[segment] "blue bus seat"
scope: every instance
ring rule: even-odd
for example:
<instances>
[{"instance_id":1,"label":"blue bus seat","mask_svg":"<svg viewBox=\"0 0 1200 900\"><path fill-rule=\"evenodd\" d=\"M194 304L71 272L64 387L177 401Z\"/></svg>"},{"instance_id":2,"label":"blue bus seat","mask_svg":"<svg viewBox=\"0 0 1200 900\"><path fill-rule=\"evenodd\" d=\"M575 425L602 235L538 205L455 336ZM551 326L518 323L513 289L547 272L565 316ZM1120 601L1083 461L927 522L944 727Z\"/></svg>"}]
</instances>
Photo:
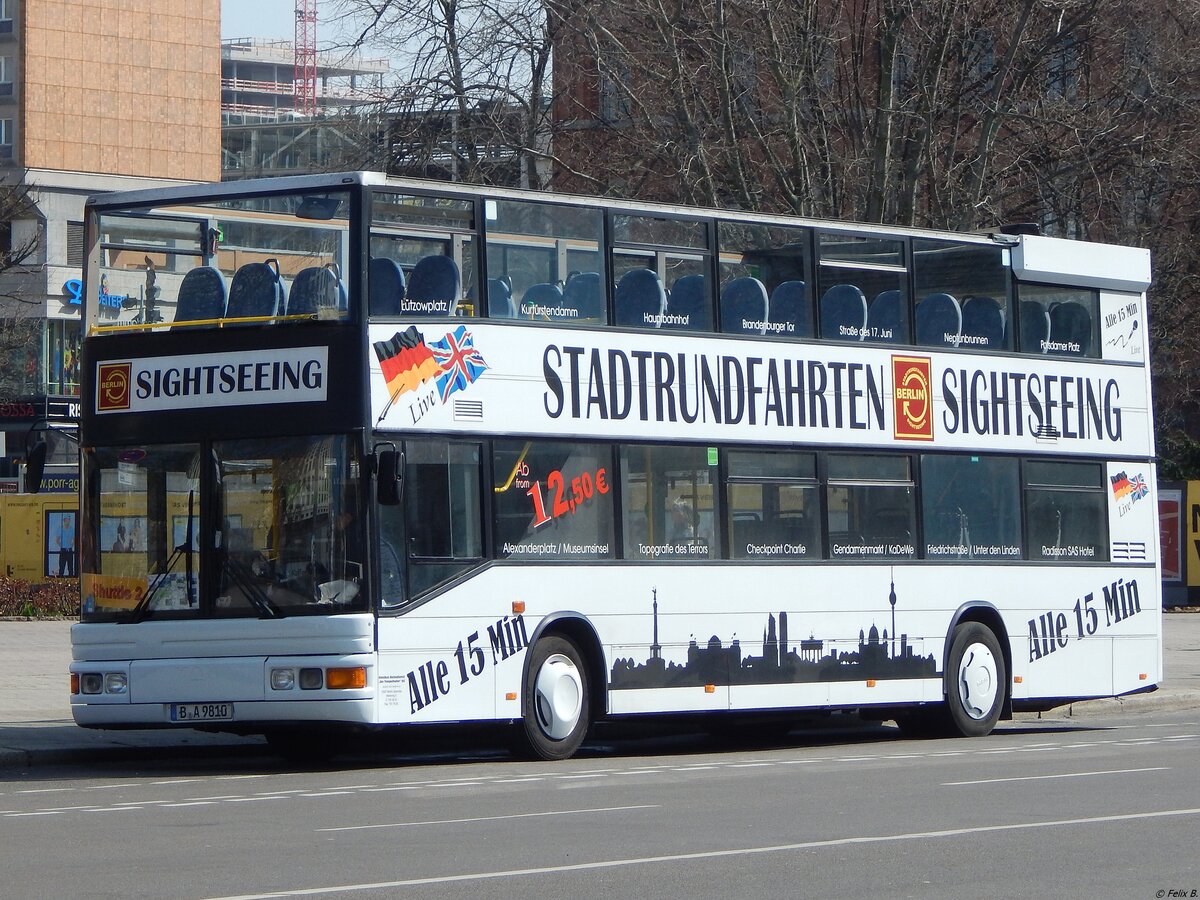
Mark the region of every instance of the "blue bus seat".
<instances>
[{"instance_id":1,"label":"blue bus seat","mask_svg":"<svg viewBox=\"0 0 1200 900\"><path fill-rule=\"evenodd\" d=\"M563 290L563 306L575 310L579 320L604 323L607 319L605 299L601 275L597 272L579 272L569 278Z\"/></svg>"},{"instance_id":2,"label":"blue bus seat","mask_svg":"<svg viewBox=\"0 0 1200 900\"><path fill-rule=\"evenodd\" d=\"M666 308L666 296L661 280L655 271L644 268L637 268L626 272L617 284L615 294L616 325L642 328L649 327L659 327L662 315Z\"/></svg>"},{"instance_id":3,"label":"blue bus seat","mask_svg":"<svg viewBox=\"0 0 1200 900\"><path fill-rule=\"evenodd\" d=\"M1003 348L1005 323L1003 310L997 300L988 296L973 296L964 301L962 308L962 339L960 346L993 350Z\"/></svg>"},{"instance_id":4,"label":"blue bus seat","mask_svg":"<svg viewBox=\"0 0 1200 900\"><path fill-rule=\"evenodd\" d=\"M395 260L384 257L375 257L370 260L368 271L369 285L369 314L373 316L400 316L402 302L406 294L405 278L402 269Z\"/></svg>"},{"instance_id":5,"label":"blue bus seat","mask_svg":"<svg viewBox=\"0 0 1200 900\"><path fill-rule=\"evenodd\" d=\"M428 315L454 315L461 294L462 284L459 267L452 257L441 255L432 255L421 258L414 267L408 279L406 295L401 305L401 312L405 314Z\"/></svg>"},{"instance_id":6,"label":"blue bus seat","mask_svg":"<svg viewBox=\"0 0 1200 900\"><path fill-rule=\"evenodd\" d=\"M1065 349L1054 348L1053 353L1077 356L1087 356L1090 351L1092 328L1092 321L1088 310L1081 304L1074 302L1062 302L1052 305L1049 312L1051 344L1061 343L1066 345Z\"/></svg>"},{"instance_id":7,"label":"blue bus seat","mask_svg":"<svg viewBox=\"0 0 1200 900\"><path fill-rule=\"evenodd\" d=\"M1034 300L1021 300L1019 305L1020 331L1020 349L1024 352L1045 353L1047 343L1050 337L1050 319L1047 311L1041 302Z\"/></svg>"},{"instance_id":8,"label":"blue bus seat","mask_svg":"<svg viewBox=\"0 0 1200 900\"><path fill-rule=\"evenodd\" d=\"M667 298L667 315L661 327L683 330L706 330L709 326L710 316L705 277L699 274L681 276L675 281Z\"/></svg>"},{"instance_id":9,"label":"blue bus seat","mask_svg":"<svg viewBox=\"0 0 1200 900\"><path fill-rule=\"evenodd\" d=\"M734 278L721 291L721 311L722 331L726 333L763 335L767 332L768 312L768 298L766 288L759 279L749 276Z\"/></svg>"},{"instance_id":10,"label":"blue bus seat","mask_svg":"<svg viewBox=\"0 0 1200 900\"><path fill-rule=\"evenodd\" d=\"M279 315L285 304L285 294L280 274L278 260L270 259L263 262L247 263L238 268L231 282L226 311L226 320L250 317L265 317Z\"/></svg>"},{"instance_id":11,"label":"blue bus seat","mask_svg":"<svg viewBox=\"0 0 1200 900\"><path fill-rule=\"evenodd\" d=\"M178 325L189 321L222 318L225 314L227 297L225 277L220 270L212 266L199 266L188 271L182 279L177 296L177 304L173 322Z\"/></svg>"},{"instance_id":12,"label":"blue bus seat","mask_svg":"<svg viewBox=\"0 0 1200 900\"><path fill-rule=\"evenodd\" d=\"M488 317L493 318L515 318L515 309L512 299L510 285L501 278L488 278Z\"/></svg>"},{"instance_id":13,"label":"blue bus seat","mask_svg":"<svg viewBox=\"0 0 1200 900\"><path fill-rule=\"evenodd\" d=\"M851 284L832 285L822 296L820 303L821 337L828 339L847 341L860 341L864 338L867 319L867 305L865 297L860 288Z\"/></svg>"},{"instance_id":14,"label":"blue bus seat","mask_svg":"<svg viewBox=\"0 0 1200 900\"><path fill-rule=\"evenodd\" d=\"M288 315L315 315L322 309L346 310L347 304L345 287L338 275L336 269L329 265L309 267L301 270L294 279L287 299L286 311Z\"/></svg>"},{"instance_id":15,"label":"blue bus seat","mask_svg":"<svg viewBox=\"0 0 1200 900\"><path fill-rule=\"evenodd\" d=\"M958 301L951 295L944 293L932 293L923 298L916 308L916 341L918 345L927 346L957 347L962 329L962 314Z\"/></svg>"},{"instance_id":16,"label":"blue bus seat","mask_svg":"<svg viewBox=\"0 0 1200 900\"><path fill-rule=\"evenodd\" d=\"M902 292L896 288L879 293L871 303L868 312L866 340L889 343L906 343L908 339L907 316L906 302Z\"/></svg>"},{"instance_id":17,"label":"blue bus seat","mask_svg":"<svg viewBox=\"0 0 1200 900\"><path fill-rule=\"evenodd\" d=\"M563 306L563 293L557 284L549 283L538 283L530 286L524 291L519 306L519 313L522 318L537 319L548 321L558 321L559 317L553 311L561 310Z\"/></svg>"},{"instance_id":18,"label":"blue bus seat","mask_svg":"<svg viewBox=\"0 0 1200 900\"><path fill-rule=\"evenodd\" d=\"M812 312L810 307L806 283L800 280L789 280L779 284L771 291L768 312L768 332L782 336L805 338L812 337Z\"/></svg>"}]
</instances>

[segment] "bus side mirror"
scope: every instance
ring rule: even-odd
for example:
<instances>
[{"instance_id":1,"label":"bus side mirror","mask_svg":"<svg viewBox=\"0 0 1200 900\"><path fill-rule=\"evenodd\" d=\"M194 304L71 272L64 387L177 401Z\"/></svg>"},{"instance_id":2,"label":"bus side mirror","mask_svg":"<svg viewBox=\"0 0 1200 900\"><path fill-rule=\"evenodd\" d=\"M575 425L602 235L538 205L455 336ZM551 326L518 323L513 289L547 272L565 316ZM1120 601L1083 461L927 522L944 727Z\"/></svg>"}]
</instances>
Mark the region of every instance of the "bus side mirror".
<instances>
[{"instance_id":1,"label":"bus side mirror","mask_svg":"<svg viewBox=\"0 0 1200 900\"><path fill-rule=\"evenodd\" d=\"M400 503L402 452L391 442L377 445L374 449L375 463L377 500L380 505L394 506Z\"/></svg>"},{"instance_id":2,"label":"bus side mirror","mask_svg":"<svg viewBox=\"0 0 1200 900\"><path fill-rule=\"evenodd\" d=\"M38 493L39 491L47 455L48 445L44 439L39 438L28 451L26 460L25 481L25 490L30 493Z\"/></svg>"}]
</instances>

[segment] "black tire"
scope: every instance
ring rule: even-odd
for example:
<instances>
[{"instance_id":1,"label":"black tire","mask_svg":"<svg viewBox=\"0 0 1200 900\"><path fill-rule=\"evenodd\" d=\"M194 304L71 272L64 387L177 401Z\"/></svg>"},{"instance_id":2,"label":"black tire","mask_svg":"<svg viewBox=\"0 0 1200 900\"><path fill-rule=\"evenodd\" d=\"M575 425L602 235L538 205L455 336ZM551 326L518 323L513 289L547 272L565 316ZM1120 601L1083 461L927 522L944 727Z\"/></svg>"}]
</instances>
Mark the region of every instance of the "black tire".
<instances>
[{"instance_id":1,"label":"black tire","mask_svg":"<svg viewBox=\"0 0 1200 900\"><path fill-rule=\"evenodd\" d=\"M946 722L956 734L969 737L983 736L991 733L999 719L1007 698L1008 678L1004 657L999 641L989 627L977 622L965 622L956 627L953 633L945 671L946 702L945 706Z\"/></svg>"},{"instance_id":2,"label":"black tire","mask_svg":"<svg viewBox=\"0 0 1200 900\"><path fill-rule=\"evenodd\" d=\"M569 758L576 752L584 739L590 726L590 686L584 657L572 640L560 635L550 635L539 639L531 649L526 682L523 690L524 714L520 733L522 748L537 759L558 760Z\"/></svg>"}]
</instances>

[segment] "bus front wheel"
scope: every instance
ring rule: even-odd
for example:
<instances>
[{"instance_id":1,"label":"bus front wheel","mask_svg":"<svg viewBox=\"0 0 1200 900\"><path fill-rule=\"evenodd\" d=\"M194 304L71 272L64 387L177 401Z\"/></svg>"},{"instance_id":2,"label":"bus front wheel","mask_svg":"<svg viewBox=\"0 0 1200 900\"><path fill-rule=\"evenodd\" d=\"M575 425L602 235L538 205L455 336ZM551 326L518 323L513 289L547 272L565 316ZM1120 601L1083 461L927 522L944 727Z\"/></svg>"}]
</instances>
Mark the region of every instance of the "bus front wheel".
<instances>
[{"instance_id":1,"label":"bus front wheel","mask_svg":"<svg viewBox=\"0 0 1200 900\"><path fill-rule=\"evenodd\" d=\"M993 730L999 718L1006 698L1007 676L1004 657L998 639L988 627L978 622L964 622L954 630L946 668L948 724L959 734L970 737L987 735Z\"/></svg>"},{"instance_id":2,"label":"bus front wheel","mask_svg":"<svg viewBox=\"0 0 1200 900\"><path fill-rule=\"evenodd\" d=\"M523 745L533 756L546 760L566 759L574 754L582 742L590 725L589 714L590 694L586 667L579 649L570 639L560 635L549 635L537 641L531 650L527 679L524 689L524 715L522 725Z\"/></svg>"}]
</instances>

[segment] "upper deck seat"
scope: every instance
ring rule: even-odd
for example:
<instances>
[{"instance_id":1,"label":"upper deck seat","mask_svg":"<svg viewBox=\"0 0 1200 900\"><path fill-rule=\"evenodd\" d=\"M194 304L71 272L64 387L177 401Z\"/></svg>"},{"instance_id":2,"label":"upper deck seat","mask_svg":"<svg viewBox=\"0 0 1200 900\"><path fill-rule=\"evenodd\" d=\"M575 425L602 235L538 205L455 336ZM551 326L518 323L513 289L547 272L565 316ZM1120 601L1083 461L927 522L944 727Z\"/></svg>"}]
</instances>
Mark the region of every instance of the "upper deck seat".
<instances>
[{"instance_id":1,"label":"upper deck seat","mask_svg":"<svg viewBox=\"0 0 1200 900\"><path fill-rule=\"evenodd\" d=\"M559 317L556 313L563 308L563 293L557 284L547 282L530 285L524 292L519 307L520 317L544 321L559 321Z\"/></svg>"},{"instance_id":2,"label":"upper deck seat","mask_svg":"<svg viewBox=\"0 0 1200 900\"><path fill-rule=\"evenodd\" d=\"M768 312L768 295L765 287L759 279L749 276L734 278L721 290L721 313L722 331L726 333L763 335L767 332Z\"/></svg>"},{"instance_id":3,"label":"upper deck seat","mask_svg":"<svg viewBox=\"0 0 1200 900\"><path fill-rule=\"evenodd\" d=\"M805 338L812 337L812 317L806 283L800 280L791 280L780 283L771 291L768 312L769 332L783 336Z\"/></svg>"},{"instance_id":4,"label":"upper deck seat","mask_svg":"<svg viewBox=\"0 0 1200 900\"><path fill-rule=\"evenodd\" d=\"M923 346L958 347L962 328L962 314L958 301L951 295L944 293L932 293L922 299L916 309L916 343Z\"/></svg>"},{"instance_id":5,"label":"upper deck seat","mask_svg":"<svg viewBox=\"0 0 1200 900\"><path fill-rule=\"evenodd\" d=\"M569 278L563 290L563 304L565 308L575 310L580 321L604 322L606 318L605 301L602 278L599 272L579 272Z\"/></svg>"},{"instance_id":6,"label":"upper deck seat","mask_svg":"<svg viewBox=\"0 0 1200 900\"><path fill-rule=\"evenodd\" d=\"M991 350L1002 348L1004 340L1004 313L998 301L988 296L975 296L967 299L962 305L962 336L961 347Z\"/></svg>"},{"instance_id":7,"label":"upper deck seat","mask_svg":"<svg viewBox=\"0 0 1200 900\"><path fill-rule=\"evenodd\" d=\"M269 317L279 315L285 304L285 293L280 274L278 259L269 259L263 262L248 263L238 268L231 282L225 318L231 320L253 317Z\"/></svg>"},{"instance_id":8,"label":"upper deck seat","mask_svg":"<svg viewBox=\"0 0 1200 900\"><path fill-rule=\"evenodd\" d=\"M860 341L864 338L867 320L867 304L863 292L855 285L849 284L833 285L822 295L820 303L821 337L828 339L851 341Z\"/></svg>"},{"instance_id":9,"label":"upper deck seat","mask_svg":"<svg viewBox=\"0 0 1200 900\"><path fill-rule=\"evenodd\" d=\"M493 318L515 318L515 309L512 299L510 286L506 281L500 278L488 278L488 317Z\"/></svg>"},{"instance_id":10,"label":"upper deck seat","mask_svg":"<svg viewBox=\"0 0 1200 900\"><path fill-rule=\"evenodd\" d=\"M401 313L412 315L454 315L461 294L462 282L459 267L452 257L441 255L432 255L421 258L414 267L408 279L406 295L401 304Z\"/></svg>"},{"instance_id":11,"label":"upper deck seat","mask_svg":"<svg viewBox=\"0 0 1200 900\"><path fill-rule=\"evenodd\" d=\"M1021 300L1019 307L1020 329L1020 349L1025 352L1045 353L1050 336L1050 319L1047 311L1043 304L1036 300Z\"/></svg>"},{"instance_id":12,"label":"upper deck seat","mask_svg":"<svg viewBox=\"0 0 1200 900\"><path fill-rule=\"evenodd\" d=\"M182 279L177 296L177 304L173 322L177 325L196 320L221 319L225 314L227 300L225 279L220 270L212 266L199 266L188 271Z\"/></svg>"},{"instance_id":13,"label":"upper deck seat","mask_svg":"<svg viewBox=\"0 0 1200 900\"><path fill-rule=\"evenodd\" d=\"M1052 345L1066 345L1062 348L1055 346L1053 352L1075 356L1087 356L1090 350L1092 327L1091 317L1087 309L1081 304L1074 302L1059 302L1049 308L1050 332L1049 339Z\"/></svg>"},{"instance_id":14,"label":"upper deck seat","mask_svg":"<svg viewBox=\"0 0 1200 900\"><path fill-rule=\"evenodd\" d=\"M666 308L666 295L661 280L655 271L643 267L627 271L621 278L616 286L615 297L616 325L642 328L649 327L658 328Z\"/></svg>"},{"instance_id":15,"label":"upper deck seat","mask_svg":"<svg viewBox=\"0 0 1200 900\"><path fill-rule=\"evenodd\" d=\"M675 281L667 298L667 313L661 327L682 330L706 330L710 319L705 276L698 274L681 276Z\"/></svg>"},{"instance_id":16,"label":"upper deck seat","mask_svg":"<svg viewBox=\"0 0 1200 900\"><path fill-rule=\"evenodd\" d=\"M402 302L406 293L406 286L403 271L395 260L385 257L373 257L370 261L368 270L369 286L369 314L373 316L400 316Z\"/></svg>"},{"instance_id":17,"label":"upper deck seat","mask_svg":"<svg viewBox=\"0 0 1200 900\"><path fill-rule=\"evenodd\" d=\"M287 300L286 311L288 315L315 315L321 310L338 310L343 311L347 309L347 297L344 285L332 265L308 267L300 271L293 280Z\"/></svg>"},{"instance_id":18,"label":"upper deck seat","mask_svg":"<svg viewBox=\"0 0 1200 900\"><path fill-rule=\"evenodd\" d=\"M905 300L902 291L895 289L880 292L869 305L866 340L890 343L903 343L907 341L907 312Z\"/></svg>"}]
</instances>

